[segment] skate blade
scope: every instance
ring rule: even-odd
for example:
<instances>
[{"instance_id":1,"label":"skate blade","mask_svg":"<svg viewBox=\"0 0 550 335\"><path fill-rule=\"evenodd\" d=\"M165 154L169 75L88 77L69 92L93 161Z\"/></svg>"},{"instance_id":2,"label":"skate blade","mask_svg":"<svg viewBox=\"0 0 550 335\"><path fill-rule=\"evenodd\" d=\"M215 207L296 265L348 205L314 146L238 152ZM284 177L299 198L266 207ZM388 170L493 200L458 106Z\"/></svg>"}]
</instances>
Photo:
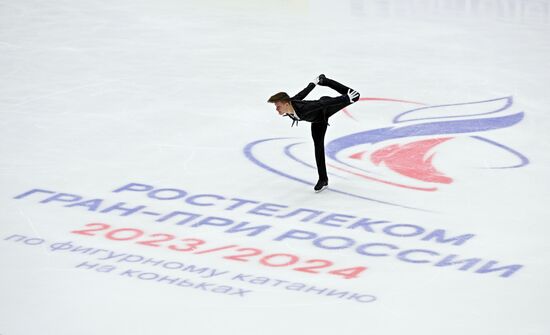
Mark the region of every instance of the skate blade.
<instances>
[{"instance_id":1,"label":"skate blade","mask_svg":"<svg viewBox=\"0 0 550 335\"><path fill-rule=\"evenodd\" d=\"M314 189L315 193L319 193L328 188L328 185L325 185L327 186L323 186L320 190L315 190Z\"/></svg>"}]
</instances>

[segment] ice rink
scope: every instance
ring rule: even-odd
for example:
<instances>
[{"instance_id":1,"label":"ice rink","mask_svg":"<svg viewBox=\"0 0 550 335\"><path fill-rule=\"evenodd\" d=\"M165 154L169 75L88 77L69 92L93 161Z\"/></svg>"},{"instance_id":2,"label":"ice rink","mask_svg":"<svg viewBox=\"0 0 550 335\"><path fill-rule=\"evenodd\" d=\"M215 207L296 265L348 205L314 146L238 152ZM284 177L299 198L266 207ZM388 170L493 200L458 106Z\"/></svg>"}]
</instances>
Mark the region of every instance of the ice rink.
<instances>
[{"instance_id":1,"label":"ice rink","mask_svg":"<svg viewBox=\"0 0 550 335\"><path fill-rule=\"evenodd\" d=\"M296 334L423 334L550 335L550 249L548 242L550 144L550 0L302 0L258 1L174 0L66 1L0 0L0 201L3 215L0 227L0 335L196 334L267 335ZM330 188L320 193L312 192L317 176L309 122L302 121L292 128L290 119L279 116L267 99L279 91L297 94L321 73L361 92L361 100L332 117L325 139ZM339 95L328 87L317 86L307 100Z\"/></svg>"}]
</instances>

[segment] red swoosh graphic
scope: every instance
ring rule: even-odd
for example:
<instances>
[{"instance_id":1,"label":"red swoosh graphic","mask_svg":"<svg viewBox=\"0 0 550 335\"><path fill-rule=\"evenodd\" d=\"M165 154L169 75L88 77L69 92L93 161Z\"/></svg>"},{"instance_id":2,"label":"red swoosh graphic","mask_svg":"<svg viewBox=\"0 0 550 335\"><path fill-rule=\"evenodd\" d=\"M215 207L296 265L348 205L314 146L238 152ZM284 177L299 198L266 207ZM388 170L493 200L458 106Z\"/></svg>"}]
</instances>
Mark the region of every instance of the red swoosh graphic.
<instances>
[{"instance_id":1,"label":"red swoosh graphic","mask_svg":"<svg viewBox=\"0 0 550 335\"><path fill-rule=\"evenodd\" d=\"M452 178L446 176L437 170L432 164L433 154L426 158L428 151L451 138L438 138L413 142L403 145L393 145L386 147L374 152L371 156L371 160L374 164L378 165L384 162L387 167L397 173L415 179L427 182L433 182L445 184L452 183ZM435 187L417 187L389 181L373 177L345 168L330 164L328 165L334 168L357 176L365 179L402 188L432 192L438 189ZM359 101L386 101L407 103L426 106L426 104L420 102L397 99L367 97L365 98L360 98ZM353 159L362 160L367 151L362 151L348 156ZM343 110L344 114L353 119L356 120L345 107Z\"/></svg>"},{"instance_id":2,"label":"red swoosh graphic","mask_svg":"<svg viewBox=\"0 0 550 335\"><path fill-rule=\"evenodd\" d=\"M383 163L392 170L402 175L419 180L427 182L432 182L446 184L452 183L452 178L446 176L440 172L433 166L432 161L434 154L426 157L429 150L440 144L445 142L453 138L449 137L447 138L441 138L431 139L413 142L403 145L396 144L386 147L374 152L371 156L371 160L374 164L379 165Z\"/></svg>"}]
</instances>

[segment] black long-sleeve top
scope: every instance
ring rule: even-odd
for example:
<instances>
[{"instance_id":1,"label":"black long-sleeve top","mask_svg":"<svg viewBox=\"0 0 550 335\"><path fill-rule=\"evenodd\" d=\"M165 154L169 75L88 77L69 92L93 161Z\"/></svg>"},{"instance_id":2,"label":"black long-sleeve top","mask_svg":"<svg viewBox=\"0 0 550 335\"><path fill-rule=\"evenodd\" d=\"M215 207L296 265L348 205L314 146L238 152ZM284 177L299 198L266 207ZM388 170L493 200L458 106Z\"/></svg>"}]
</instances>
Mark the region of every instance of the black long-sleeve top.
<instances>
[{"instance_id":1,"label":"black long-sleeve top","mask_svg":"<svg viewBox=\"0 0 550 335\"><path fill-rule=\"evenodd\" d=\"M310 122L327 122L327 118L325 113L326 109L333 106L349 104L349 99L347 95L343 95L336 97L324 97L319 100L302 100L317 86L313 83L310 83L307 87L291 98L291 103L299 119Z\"/></svg>"}]
</instances>

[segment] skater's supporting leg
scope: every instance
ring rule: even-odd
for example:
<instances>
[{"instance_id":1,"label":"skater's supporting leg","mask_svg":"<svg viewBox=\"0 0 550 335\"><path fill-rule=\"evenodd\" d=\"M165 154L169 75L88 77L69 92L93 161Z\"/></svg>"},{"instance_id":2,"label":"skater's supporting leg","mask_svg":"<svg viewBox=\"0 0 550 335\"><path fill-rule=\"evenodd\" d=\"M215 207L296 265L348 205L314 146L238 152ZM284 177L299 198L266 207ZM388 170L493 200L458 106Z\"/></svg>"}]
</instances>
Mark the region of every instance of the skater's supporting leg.
<instances>
[{"instance_id":1,"label":"skater's supporting leg","mask_svg":"<svg viewBox=\"0 0 550 335\"><path fill-rule=\"evenodd\" d=\"M316 162L319 178L319 180L328 181L328 179L325 161L324 141L325 135L327 128L327 124L323 122L317 123L311 123L311 131L315 149L315 154Z\"/></svg>"}]
</instances>

